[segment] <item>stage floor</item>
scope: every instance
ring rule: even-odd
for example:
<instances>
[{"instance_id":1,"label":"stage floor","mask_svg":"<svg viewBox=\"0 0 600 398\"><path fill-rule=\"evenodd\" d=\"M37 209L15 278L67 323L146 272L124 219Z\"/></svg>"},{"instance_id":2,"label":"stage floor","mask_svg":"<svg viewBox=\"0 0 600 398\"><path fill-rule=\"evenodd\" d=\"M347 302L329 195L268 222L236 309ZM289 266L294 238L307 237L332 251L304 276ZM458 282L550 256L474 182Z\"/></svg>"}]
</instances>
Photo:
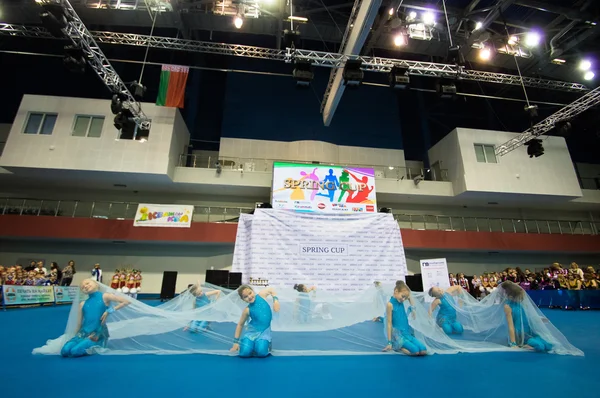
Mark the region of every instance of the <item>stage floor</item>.
<instances>
[{"instance_id":1,"label":"stage floor","mask_svg":"<svg viewBox=\"0 0 600 398\"><path fill-rule=\"evenodd\" d=\"M70 306L0 310L0 355L2 367L0 371L0 391L4 397L27 397L40 394L45 397L118 398L188 397L193 398L226 396L274 398L367 397L377 393L386 396L441 396L452 397L481 396L488 398L526 397L565 398L570 396L597 398L600 393L600 311L568 312L557 310L543 310L553 324L560 329L574 345L585 352L585 357L571 357L530 353L505 353L438 355L416 358L399 355L328 357L272 357L260 359L199 355L156 356L152 355L110 356L95 356L68 360L57 356L31 356L32 348L43 345L46 339L58 337L64 330Z\"/></svg>"}]
</instances>

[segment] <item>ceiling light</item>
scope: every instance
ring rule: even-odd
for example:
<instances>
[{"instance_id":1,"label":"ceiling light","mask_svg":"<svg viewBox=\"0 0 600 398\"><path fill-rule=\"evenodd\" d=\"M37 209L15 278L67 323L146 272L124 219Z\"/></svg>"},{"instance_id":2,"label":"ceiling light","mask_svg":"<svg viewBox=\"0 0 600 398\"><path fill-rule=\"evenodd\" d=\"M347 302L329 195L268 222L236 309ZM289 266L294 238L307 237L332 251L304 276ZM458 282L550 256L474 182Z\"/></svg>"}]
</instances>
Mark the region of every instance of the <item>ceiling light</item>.
<instances>
[{"instance_id":1,"label":"ceiling light","mask_svg":"<svg viewBox=\"0 0 600 398\"><path fill-rule=\"evenodd\" d=\"M552 63L561 65L562 64L566 63L566 60L558 58L556 58L552 60Z\"/></svg>"},{"instance_id":2,"label":"ceiling light","mask_svg":"<svg viewBox=\"0 0 600 398\"><path fill-rule=\"evenodd\" d=\"M402 46L407 44L406 38L403 34L399 34L394 37L394 45L398 47Z\"/></svg>"},{"instance_id":3,"label":"ceiling light","mask_svg":"<svg viewBox=\"0 0 600 398\"><path fill-rule=\"evenodd\" d=\"M540 44L541 40L541 37L539 33L535 32L528 32L525 38L525 45L529 47L534 47Z\"/></svg>"},{"instance_id":4,"label":"ceiling light","mask_svg":"<svg viewBox=\"0 0 600 398\"><path fill-rule=\"evenodd\" d=\"M409 14L409 19L411 20L415 20L417 17L417 13L415 11L411 11Z\"/></svg>"},{"instance_id":5,"label":"ceiling light","mask_svg":"<svg viewBox=\"0 0 600 398\"><path fill-rule=\"evenodd\" d=\"M508 41L507 44L509 45L513 45L517 44L519 40L518 36L510 36Z\"/></svg>"},{"instance_id":6,"label":"ceiling light","mask_svg":"<svg viewBox=\"0 0 600 398\"><path fill-rule=\"evenodd\" d=\"M477 22L475 26L475 29L473 30L478 30L482 28L483 26L482 22Z\"/></svg>"},{"instance_id":7,"label":"ceiling light","mask_svg":"<svg viewBox=\"0 0 600 398\"><path fill-rule=\"evenodd\" d=\"M424 13L423 12L422 19L424 24L429 25L434 25L435 23L435 16L432 12L428 11Z\"/></svg>"},{"instance_id":8,"label":"ceiling light","mask_svg":"<svg viewBox=\"0 0 600 398\"><path fill-rule=\"evenodd\" d=\"M243 18L239 16L236 16L234 19L234 26L238 29L240 29L242 27L243 23Z\"/></svg>"},{"instance_id":9,"label":"ceiling light","mask_svg":"<svg viewBox=\"0 0 600 398\"><path fill-rule=\"evenodd\" d=\"M584 79L589 81L590 80L594 79L595 75L596 74L592 71L587 71L584 75Z\"/></svg>"},{"instance_id":10,"label":"ceiling light","mask_svg":"<svg viewBox=\"0 0 600 398\"><path fill-rule=\"evenodd\" d=\"M395 12L394 8L390 8L388 12L390 16L393 16Z\"/></svg>"},{"instance_id":11,"label":"ceiling light","mask_svg":"<svg viewBox=\"0 0 600 398\"><path fill-rule=\"evenodd\" d=\"M480 50L479 55L480 59L485 60L489 60L491 57L491 50L488 48L484 47Z\"/></svg>"},{"instance_id":12,"label":"ceiling light","mask_svg":"<svg viewBox=\"0 0 600 398\"><path fill-rule=\"evenodd\" d=\"M588 71L590 68L591 70L592 65L591 61L587 60L582 60L579 64L579 69L583 71Z\"/></svg>"}]
</instances>

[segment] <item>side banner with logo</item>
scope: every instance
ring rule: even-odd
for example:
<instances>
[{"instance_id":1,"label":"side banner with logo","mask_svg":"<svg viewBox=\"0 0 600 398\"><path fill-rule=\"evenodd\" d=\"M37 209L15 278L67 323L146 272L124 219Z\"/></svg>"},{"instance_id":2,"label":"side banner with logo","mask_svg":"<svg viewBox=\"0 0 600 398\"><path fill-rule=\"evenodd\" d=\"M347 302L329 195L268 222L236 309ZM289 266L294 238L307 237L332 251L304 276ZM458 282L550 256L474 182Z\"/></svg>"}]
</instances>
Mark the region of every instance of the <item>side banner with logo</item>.
<instances>
[{"instance_id":1,"label":"side banner with logo","mask_svg":"<svg viewBox=\"0 0 600 398\"><path fill-rule=\"evenodd\" d=\"M447 262L445 258L441 258L437 259L428 259L420 260L421 271L422 275L423 290L426 294L431 287L439 287L445 289L450 287L448 272ZM429 297L427 293L425 297Z\"/></svg>"},{"instance_id":2,"label":"side banner with logo","mask_svg":"<svg viewBox=\"0 0 600 398\"><path fill-rule=\"evenodd\" d=\"M194 206L188 205L170 205L148 204L139 204L134 221L134 226L139 227L176 227L187 228L191 227L192 218L193 216Z\"/></svg>"},{"instance_id":3,"label":"side banner with logo","mask_svg":"<svg viewBox=\"0 0 600 398\"><path fill-rule=\"evenodd\" d=\"M52 303L55 301L54 290L54 286L29 286L7 285L2 285L3 293L4 305L26 305L33 304Z\"/></svg>"},{"instance_id":4,"label":"side banner with logo","mask_svg":"<svg viewBox=\"0 0 600 398\"><path fill-rule=\"evenodd\" d=\"M77 298L80 293L80 288L77 286L54 286L55 296L55 303L66 303L73 302Z\"/></svg>"},{"instance_id":5,"label":"side banner with logo","mask_svg":"<svg viewBox=\"0 0 600 398\"><path fill-rule=\"evenodd\" d=\"M331 213L344 213L377 212L375 181L375 173L373 168L348 167L328 165L300 164L280 162L275 162L273 172L272 203L273 208L306 212Z\"/></svg>"},{"instance_id":6,"label":"side banner with logo","mask_svg":"<svg viewBox=\"0 0 600 398\"><path fill-rule=\"evenodd\" d=\"M323 290L340 291L357 291L373 285L374 281L393 283L407 274L406 260L399 227L392 215L383 213L327 214L288 212L271 209L257 209L254 215L243 214L239 222L232 269L235 272L242 272L243 283L259 279L266 280L270 286L292 286L298 283L314 285Z\"/></svg>"}]
</instances>

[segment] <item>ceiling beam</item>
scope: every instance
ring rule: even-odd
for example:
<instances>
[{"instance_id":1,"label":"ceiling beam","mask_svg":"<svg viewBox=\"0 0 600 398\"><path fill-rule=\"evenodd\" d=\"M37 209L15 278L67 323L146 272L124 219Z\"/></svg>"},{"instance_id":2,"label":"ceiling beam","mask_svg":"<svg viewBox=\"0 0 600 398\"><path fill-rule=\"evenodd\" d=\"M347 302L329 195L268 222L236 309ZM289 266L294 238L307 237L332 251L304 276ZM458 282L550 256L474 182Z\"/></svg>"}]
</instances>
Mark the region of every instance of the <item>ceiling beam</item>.
<instances>
[{"instance_id":1,"label":"ceiling beam","mask_svg":"<svg viewBox=\"0 0 600 398\"><path fill-rule=\"evenodd\" d=\"M382 0L356 0L340 49L340 53L344 55L358 55L363 47L382 2ZM324 125L329 126L331 122L345 89L343 82L343 68L334 68L331 73L327 88L322 103L322 110Z\"/></svg>"}]
</instances>

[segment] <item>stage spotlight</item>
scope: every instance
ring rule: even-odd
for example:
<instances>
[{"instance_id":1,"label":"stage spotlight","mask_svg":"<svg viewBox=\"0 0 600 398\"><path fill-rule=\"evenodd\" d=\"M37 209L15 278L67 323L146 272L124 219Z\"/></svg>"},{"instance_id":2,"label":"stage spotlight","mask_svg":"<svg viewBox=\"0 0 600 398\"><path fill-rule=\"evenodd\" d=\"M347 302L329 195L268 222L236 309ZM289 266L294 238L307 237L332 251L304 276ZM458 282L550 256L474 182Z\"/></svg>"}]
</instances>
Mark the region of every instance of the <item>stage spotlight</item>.
<instances>
[{"instance_id":1,"label":"stage spotlight","mask_svg":"<svg viewBox=\"0 0 600 398\"><path fill-rule=\"evenodd\" d=\"M480 30L483 26L482 22L477 22L475 26L474 31Z\"/></svg>"},{"instance_id":2,"label":"stage spotlight","mask_svg":"<svg viewBox=\"0 0 600 398\"><path fill-rule=\"evenodd\" d=\"M300 32L298 31L291 31L286 29L283 33L284 33L284 43L286 48L298 48L300 43Z\"/></svg>"},{"instance_id":3,"label":"stage spotlight","mask_svg":"<svg viewBox=\"0 0 600 398\"><path fill-rule=\"evenodd\" d=\"M591 69L592 65L592 64L590 60L582 60L579 64L578 66L579 70L583 71L587 71Z\"/></svg>"},{"instance_id":4,"label":"stage spotlight","mask_svg":"<svg viewBox=\"0 0 600 398\"><path fill-rule=\"evenodd\" d=\"M570 121L560 121L555 124L555 126L557 135L567 138L570 134L572 129L572 125Z\"/></svg>"},{"instance_id":5,"label":"stage spotlight","mask_svg":"<svg viewBox=\"0 0 600 398\"><path fill-rule=\"evenodd\" d=\"M508 40L507 44L512 46L517 44L519 40L518 36L514 36L513 34Z\"/></svg>"},{"instance_id":6,"label":"stage spotlight","mask_svg":"<svg viewBox=\"0 0 600 398\"><path fill-rule=\"evenodd\" d=\"M524 111L529 114L530 118L533 119L538 117L538 106L536 105L528 105L530 106L525 106Z\"/></svg>"},{"instance_id":7,"label":"stage spotlight","mask_svg":"<svg viewBox=\"0 0 600 398\"><path fill-rule=\"evenodd\" d=\"M527 33L526 37L525 38L525 45L528 47L534 47L540 44L541 40L541 38L540 34L534 31Z\"/></svg>"},{"instance_id":8,"label":"stage spotlight","mask_svg":"<svg viewBox=\"0 0 600 398\"><path fill-rule=\"evenodd\" d=\"M587 71L584 75L584 79L588 81L594 79L595 75L596 74L592 71Z\"/></svg>"},{"instance_id":9,"label":"stage spotlight","mask_svg":"<svg viewBox=\"0 0 600 398\"><path fill-rule=\"evenodd\" d=\"M296 82L296 86L299 87L305 88L310 86L310 84L314 77L314 75L311 62L306 60L297 60L294 65L293 76Z\"/></svg>"},{"instance_id":10,"label":"stage spotlight","mask_svg":"<svg viewBox=\"0 0 600 398\"><path fill-rule=\"evenodd\" d=\"M395 10L394 8L390 8L388 11L388 13L391 17L392 16L395 14Z\"/></svg>"},{"instance_id":11,"label":"stage spotlight","mask_svg":"<svg viewBox=\"0 0 600 398\"><path fill-rule=\"evenodd\" d=\"M112 95L111 104L111 112L116 115L122 112L122 111L125 107L124 108L124 104L127 100L127 98L124 94L116 93Z\"/></svg>"},{"instance_id":12,"label":"stage spotlight","mask_svg":"<svg viewBox=\"0 0 600 398\"><path fill-rule=\"evenodd\" d=\"M542 145L542 140L540 139L532 139L528 141L523 145L527 146L527 154L528 154L530 158L543 156L542 155L544 154L544 149Z\"/></svg>"},{"instance_id":13,"label":"stage spotlight","mask_svg":"<svg viewBox=\"0 0 600 398\"><path fill-rule=\"evenodd\" d=\"M465 59L460 48L460 46L456 45L455 46L449 47L448 51L447 62L453 64L463 66L465 65Z\"/></svg>"},{"instance_id":14,"label":"stage spotlight","mask_svg":"<svg viewBox=\"0 0 600 398\"><path fill-rule=\"evenodd\" d=\"M64 47L65 55L63 59L63 63L70 72L83 74L84 72L85 74L86 60L85 54L81 48L74 46L70 45Z\"/></svg>"},{"instance_id":15,"label":"stage spotlight","mask_svg":"<svg viewBox=\"0 0 600 398\"><path fill-rule=\"evenodd\" d=\"M361 85L364 77L364 73L361 69L362 61L360 60L347 60L343 71L343 75L344 85L355 88Z\"/></svg>"},{"instance_id":16,"label":"stage spotlight","mask_svg":"<svg viewBox=\"0 0 600 398\"><path fill-rule=\"evenodd\" d=\"M61 5L57 3L42 3L43 10L40 14L40 17L43 27L51 33L51 35L57 38L62 38L66 35L63 30L67 27L67 20Z\"/></svg>"},{"instance_id":17,"label":"stage spotlight","mask_svg":"<svg viewBox=\"0 0 600 398\"><path fill-rule=\"evenodd\" d=\"M409 69L396 66L394 66L390 72L389 77L389 83L391 88L398 89L404 89L410 84Z\"/></svg>"},{"instance_id":18,"label":"stage spotlight","mask_svg":"<svg viewBox=\"0 0 600 398\"><path fill-rule=\"evenodd\" d=\"M243 18L239 15L234 18L234 26L238 29L240 29L242 26L244 22Z\"/></svg>"},{"instance_id":19,"label":"stage spotlight","mask_svg":"<svg viewBox=\"0 0 600 398\"><path fill-rule=\"evenodd\" d=\"M454 79L442 78L439 82L437 86L437 92L441 99L452 99L456 97L457 92L457 88Z\"/></svg>"},{"instance_id":20,"label":"stage spotlight","mask_svg":"<svg viewBox=\"0 0 600 398\"><path fill-rule=\"evenodd\" d=\"M415 11L411 11L408 16L407 20L410 22L410 21L414 21L417 17L417 13Z\"/></svg>"},{"instance_id":21,"label":"stage spotlight","mask_svg":"<svg viewBox=\"0 0 600 398\"><path fill-rule=\"evenodd\" d=\"M394 45L398 47L403 46L407 44L407 39L405 35L401 33L398 33L394 38Z\"/></svg>"},{"instance_id":22,"label":"stage spotlight","mask_svg":"<svg viewBox=\"0 0 600 398\"><path fill-rule=\"evenodd\" d=\"M425 25L435 25L435 15L433 12L429 11L422 13L422 20Z\"/></svg>"},{"instance_id":23,"label":"stage spotlight","mask_svg":"<svg viewBox=\"0 0 600 398\"><path fill-rule=\"evenodd\" d=\"M490 59L492 54L491 50L488 48L487 47L483 47L482 49L481 47L479 54L479 58L486 61Z\"/></svg>"},{"instance_id":24,"label":"stage spotlight","mask_svg":"<svg viewBox=\"0 0 600 398\"><path fill-rule=\"evenodd\" d=\"M136 98L141 100L143 97L146 91L146 87L142 85L136 81L133 81L130 88L131 91Z\"/></svg>"}]
</instances>

